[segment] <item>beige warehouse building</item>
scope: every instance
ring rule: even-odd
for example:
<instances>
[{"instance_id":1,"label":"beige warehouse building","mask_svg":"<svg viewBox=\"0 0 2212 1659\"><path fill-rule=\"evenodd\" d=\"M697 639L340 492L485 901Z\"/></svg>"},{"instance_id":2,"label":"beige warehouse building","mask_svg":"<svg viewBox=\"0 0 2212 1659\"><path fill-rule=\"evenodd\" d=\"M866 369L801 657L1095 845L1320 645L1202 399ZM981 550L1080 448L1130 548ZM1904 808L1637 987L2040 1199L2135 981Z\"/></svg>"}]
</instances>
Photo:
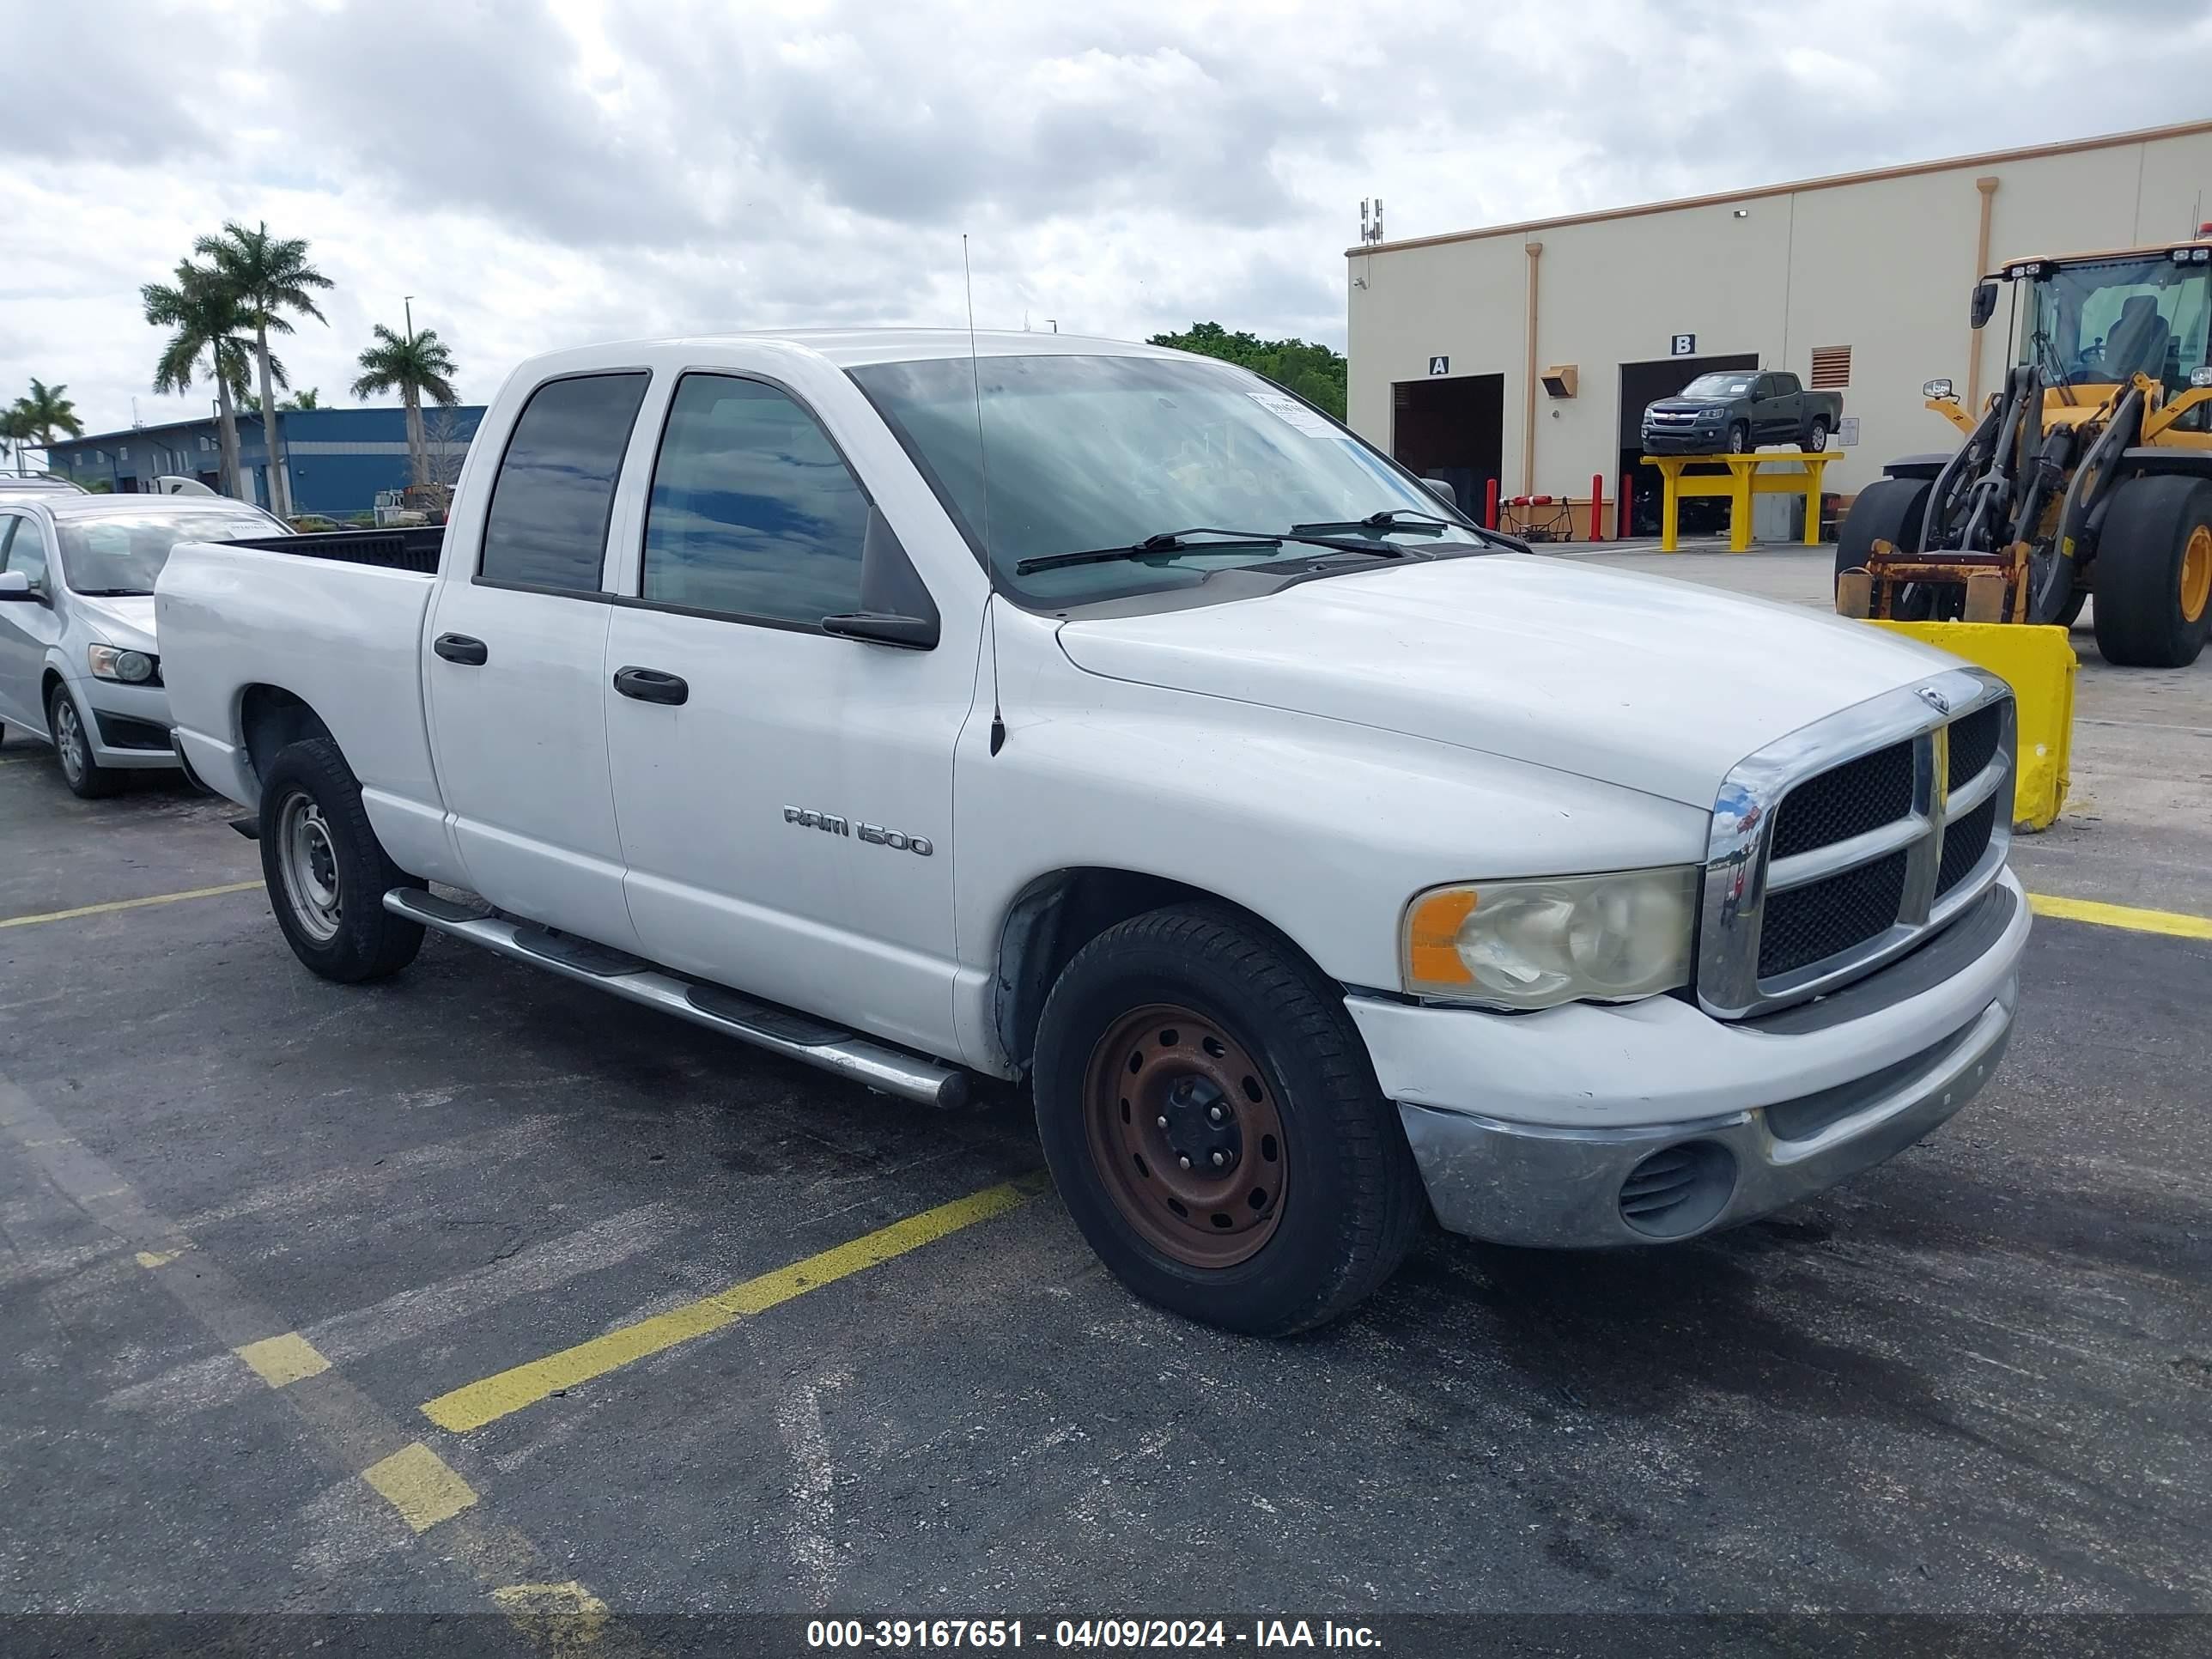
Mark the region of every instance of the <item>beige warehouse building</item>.
<instances>
[{"instance_id":1,"label":"beige warehouse building","mask_svg":"<svg viewBox=\"0 0 2212 1659\"><path fill-rule=\"evenodd\" d=\"M1656 514L1655 470L1636 465L1642 408L1706 368L1793 370L1807 385L1840 390L1845 422L1827 489L1847 497L1879 476L1884 460L1954 445L1955 431L1922 404L1923 382L1943 375L1977 397L1998 386L2007 357L2004 313L1978 337L1967 326L1968 297L1976 277L2010 257L2128 246L2190 236L2212 212L2212 120L1347 250L1350 424L1423 474L1449 477L1474 507L1493 477L1504 496L1546 494L1588 501L1594 474L1605 477L1609 534L1623 471L1635 475L1638 522Z\"/></svg>"}]
</instances>

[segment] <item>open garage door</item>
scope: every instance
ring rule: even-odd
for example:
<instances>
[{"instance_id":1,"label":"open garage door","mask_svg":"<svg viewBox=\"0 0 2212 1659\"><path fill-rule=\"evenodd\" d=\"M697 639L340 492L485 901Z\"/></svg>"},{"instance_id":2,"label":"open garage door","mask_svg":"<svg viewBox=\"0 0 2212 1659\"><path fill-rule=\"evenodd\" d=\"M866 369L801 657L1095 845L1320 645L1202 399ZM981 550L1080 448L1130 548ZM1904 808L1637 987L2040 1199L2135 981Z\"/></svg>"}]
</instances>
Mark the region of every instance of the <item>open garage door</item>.
<instances>
[{"instance_id":1,"label":"open garage door","mask_svg":"<svg viewBox=\"0 0 2212 1659\"><path fill-rule=\"evenodd\" d=\"M1452 484L1461 509L1480 516L1489 483L1501 477L1504 377L1501 374L1430 378L1393 384L1392 457L1419 476L1442 479Z\"/></svg>"},{"instance_id":2,"label":"open garage door","mask_svg":"<svg viewBox=\"0 0 2212 1659\"><path fill-rule=\"evenodd\" d=\"M1706 372L1755 369L1759 366L1756 353L1674 358L1620 364L1620 451L1616 475L1631 478L1631 534L1657 535L1660 526L1662 483L1657 470L1640 465L1642 416L1649 404L1679 393L1695 376ZM1729 504L1720 498L1690 498L1681 503L1681 531L1686 534L1711 533L1724 526Z\"/></svg>"}]
</instances>

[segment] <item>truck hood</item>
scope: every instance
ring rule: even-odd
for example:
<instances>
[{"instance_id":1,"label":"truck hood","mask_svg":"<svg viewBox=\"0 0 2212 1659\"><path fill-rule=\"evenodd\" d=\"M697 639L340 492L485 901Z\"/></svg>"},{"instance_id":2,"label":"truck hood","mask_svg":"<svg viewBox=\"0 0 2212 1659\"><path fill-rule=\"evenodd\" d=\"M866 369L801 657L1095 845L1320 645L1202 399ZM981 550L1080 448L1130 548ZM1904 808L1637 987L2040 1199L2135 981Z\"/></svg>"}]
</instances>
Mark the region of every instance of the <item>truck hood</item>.
<instances>
[{"instance_id":1,"label":"truck hood","mask_svg":"<svg viewBox=\"0 0 2212 1659\"><path fill-rule=\"evenodd\" d=\"M73 596L72 604L105 642L118 647L151 653L155 651L155 602L153 595L132 595L111 597Z\"/></svg>"},{"instance_id":2,"label":"truck hood","mask_svg":"<svg viewBox=\"0 0 2212 1659\"><path fill-rule=\"evenodd\" d=\"M1063 651L1079 669L1103 677L1274 707L1435 740L1623 786L1709 809L1724 777L1744 757L1812 721L1952 665L1948 656L1874 628L1799 606L1743 599L1668 579L1598 569L1543 556L1490 554L1306 581L1261 598L1141 616L1069 621L1059 631Z\"/></svg>"},{"instance_id":3,"label":"truck hood","mask_svg":"<svg viewBox=\"0 0 2212 1659\"><path fill-rule=\"evenodd\" d=\"M1724 398L1673 398L1657 401L1647 406L1645 413L1693 413L1710 409L1727 409L1734 400Z\"/></svg>"}]
</instances>

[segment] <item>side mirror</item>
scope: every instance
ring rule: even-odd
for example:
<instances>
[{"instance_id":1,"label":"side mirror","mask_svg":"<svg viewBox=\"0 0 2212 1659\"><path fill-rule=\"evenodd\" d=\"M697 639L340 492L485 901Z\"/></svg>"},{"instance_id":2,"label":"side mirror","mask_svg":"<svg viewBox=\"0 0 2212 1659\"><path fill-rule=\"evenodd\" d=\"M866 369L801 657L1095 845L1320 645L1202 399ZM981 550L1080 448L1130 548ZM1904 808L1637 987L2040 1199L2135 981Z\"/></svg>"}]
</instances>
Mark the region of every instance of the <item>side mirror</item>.
<instances>
[{"instance_id":1,"label":"side mirror","mask_svg":"<svg viewBox=\"0 0 2212 1659\"><path fill-rule=\"evenodd\" d=\"M1978 283L1973 290L1970 308L1970 326L1977 331L1984 327L1994 313L1997 299L1997 283L1993 279L1986 279Z\"/></svg>"},{"instance_id":2,"label":"side mirror","mask_svg":"<svg viewBox=\"0 0 2212 1659\"><path fill-rule=\"evenodd\" d=\"M45 603L45 596L32 586L27 574L21 571L0 572L0 603Z\"/></svg>"},{"instance_id":3,"label":"side mirror","mask_svg":"<svg viewBox=\"0 0 2212 1659\"><path fill-rule=\"evenodd\" d=\"M1459 507L1455 489L1449 481L1435 477L1425 477L1420 481L1436 495L1455 509Z\"/></svg>"},{"instance_id":4,"label":"side mirror","mask_svg":"<svg viewBox=\"0 0 2212 1659\"><path fill-rule=\"evenodd\" d=\"M940 617L933 598L881 509L872 503L864 535L859 611L823 617L822 628L833 635L908 649L933 650L940 640Z\"/></svg>"}]
</instances>

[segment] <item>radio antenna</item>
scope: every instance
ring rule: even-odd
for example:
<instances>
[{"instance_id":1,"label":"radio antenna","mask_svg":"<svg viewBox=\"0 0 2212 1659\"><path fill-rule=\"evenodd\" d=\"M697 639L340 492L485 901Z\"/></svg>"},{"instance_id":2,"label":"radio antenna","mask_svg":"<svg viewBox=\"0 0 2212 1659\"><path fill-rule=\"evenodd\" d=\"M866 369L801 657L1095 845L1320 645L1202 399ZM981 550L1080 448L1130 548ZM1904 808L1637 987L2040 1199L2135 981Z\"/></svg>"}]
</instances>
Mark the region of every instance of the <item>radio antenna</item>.
<instances>
[{"instance_id":1,"label":"radio antenna","mask_svg":"<svg viewBox=\"0 0 2212 1659\"><path fill-rule=\"evenodd\" d=\"M981 489L981 530L986 568L990 568L990 543L988 461L981 398L979 356L976 345L968 234L962 233L963 280L971 356L971 383L973 387L978 445L979 469Z\"/></svg>"}]
</instances>

